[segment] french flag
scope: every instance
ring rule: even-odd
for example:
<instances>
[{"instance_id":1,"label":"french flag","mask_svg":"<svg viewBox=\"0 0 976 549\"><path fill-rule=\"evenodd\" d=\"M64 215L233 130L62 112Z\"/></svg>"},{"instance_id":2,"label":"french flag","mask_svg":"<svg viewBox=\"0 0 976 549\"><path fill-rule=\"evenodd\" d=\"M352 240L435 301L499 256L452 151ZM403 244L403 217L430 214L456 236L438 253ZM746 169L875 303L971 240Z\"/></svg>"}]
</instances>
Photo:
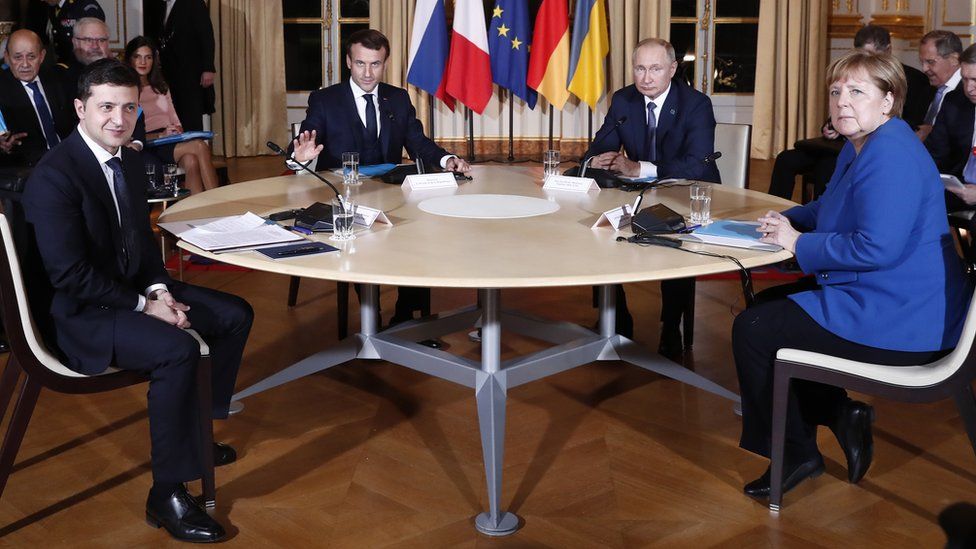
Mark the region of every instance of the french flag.
<instances>
[{"instance_id":1,"label":"french flag","mask_svg":"<svg viewBox=\"0 0 976 549\"><path fill-rule=\"evenodd\" d=\"M443 101L453 112L455 102L445 89L445 74L450 46L448 38L444 0L417 0L411 38L407 77L407 82L420 88Z\"/></svg>"},{"instance_id":2,"label":"french flag","mask_svg":"<svg viewBox=\"0 0 976 549\"><path fill-rule=\"evenodd\" d=\"M447 93L477 113L482 114L492 95L492 76L483 3L479 0L456 0L450 53L447 66L446 81Z\"/></svg>"}]
</instances>

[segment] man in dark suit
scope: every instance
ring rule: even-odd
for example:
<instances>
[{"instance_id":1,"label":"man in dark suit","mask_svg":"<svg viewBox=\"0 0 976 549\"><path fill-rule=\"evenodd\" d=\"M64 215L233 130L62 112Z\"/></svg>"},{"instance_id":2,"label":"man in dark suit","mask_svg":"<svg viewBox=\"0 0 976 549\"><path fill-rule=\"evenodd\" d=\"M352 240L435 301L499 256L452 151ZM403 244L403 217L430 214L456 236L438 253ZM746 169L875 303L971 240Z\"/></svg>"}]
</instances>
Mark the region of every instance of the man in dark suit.
<instances>
[{"instance_id":1,"label":"man in dark suit","mask_svg":"<svg viewBox=\"0 0 976 549\"><path fill-rule=\"evenodd\" d=\"M289 147L293 161L304 163L311 161L310 170L340 167L342 152L359 152L361 164L401 163L404 147L413 159L421 159L428 168L436 166L453 171L469 171L470 167L467 162L449 153L424 135L423 128L405 90L381 82L390 50L388 39L379 31L368 29L351 34L346 45L346 62L351 72L350 80L313 92L310 96L308 109L298 137ZM400 288L395 311L391 324L411 319L413 315L429 297L429 288ZM301 169L293 162L289 162L290 169Z\"/></svg>"},{"instance_id":2,"label":"man in dark suit","mask_svg":"<svg viewBox=\"0 0 976 549\"><path fill-rule=\"evenodd\" d=\"M154 0L145 3L147 12L146 19L147 23L146 34L156 40L160 48L160 62L166 82L169 86L175 108L185 131L203 130L203 115L213 113L215 105L214 81L216 76L215 61L215 42L213 28L207 5L203 0Z\"/></svg>"},{"instance_id":3,"label":"man in dark suit","mask_svg":"<svg viewBox=\"0 0 976 549\"><path fill-rule=\"evenodd\" d=\"M61 78L65 88L69 95L69 108L73 109L72 102L77 93L77 84L80 76L84 69L93 62L110 56L109 41L109 29L105 22L96 18L82 18L75 23L72 41L73 48L72 55L67 58L59 61L58 66L62 69Z\"/></svg>"},{"instance_id":4,"label":"man in dark suit","mask_svg":"<svg viewBox=\"0 0 976 549\"><path fill-rule=\"evenodd\" d=\"M39 36L30 30L23 29L15 32L9 37L6 49L6 58L10 66L10 71L0 71L0 109L13 139L5 141L7 147L0 143L0 147L6 154L0 155L0 164L25 167L34 166L47 151L55 146L73 130L74 116L68 109L68 98L58 78L52 71L40 70L46 54Z\"/></svg>"},{"instance_id":5,"label":"man in dark suit","mask_svg":"<svg viewBox=\"0 0 976 549\"><path fill-rule=\"evenodd\" d=\"M971 210L976 203L976 144L974 142L974 122L976 122L976 46L969 46L960 57L960 68L961 80L956 89L946 94L931 133L924 143L941 173L953 175L965 183L964 189L951 189L946 194L946 207L948 211Z\"/></svg>"},{"instance_id":6,"label":"man in dark suit","mask_svg":"<svg viewBox=\"0 0 976 549\"><path fill-rule=\"evenodd\" d=\"M64 62L72 57L72 40L75 23L83 18L91 17L105 21L105 13L97 0L42 0L46 5L45 15L44 19L34 18L29 27L43 37L43 41L47 42L46 30L49 23L51 30L51 35L57 62Z\"/></svg>"},{"instance_id":7,"label":"man in dark suit","mask_svg":"<svg viewBox=\"0 0 976 549\"><path fill-rule=\"evenodd\" d=\"M136 120L139 78L132 69L113 58L92 62L81 75L78 98L73 102L80 122L76 130L43 158L27 181L23 200L27 220L36 237L36 244L53 290L50 311L36 311L37 318L51 318L55 340L49 342L60 351L69 368L93 376L111 366L145 373L150 378L148 395L153 483L145 506L148 523L165 527L174 538L187 541L218 541L226 532L187 492L183 483L201 477L195 397L196 370L200 355L198 342L181 328L194 327L209 344L212 359L213 417L225 419L253 315L250 305L238 297L172 280L161 263L159 248L151 232L144 190L146 183L141 156L126 147ZM232 447L217 444L214 449L216 464L226 464L237 458Z\"/></svg>"},{"instance_id":8,"label":"man in dark suit","mask_svg":"<svg viewBox=\"0 0 976 549\"><path fill-rule=\"evenodd\" d=\"M642 40L636 47L632 57L634 84L615 92L602 128L598 131L586 156L591 157L590 166L613 171L631 177L684 178L720 183L719 172L711 156L714 152L714 134L716 123L709 97L672 78L677 68L674 50L669 42L654 38ZM692 297L694 279L678 279L661 281L662 300L660 352L671 357L681 356L683 350L679 324L687 302ZM617 286L617 332L631 338L633 322L627 308L622 286Z\"/></svg>"}]
</instances>

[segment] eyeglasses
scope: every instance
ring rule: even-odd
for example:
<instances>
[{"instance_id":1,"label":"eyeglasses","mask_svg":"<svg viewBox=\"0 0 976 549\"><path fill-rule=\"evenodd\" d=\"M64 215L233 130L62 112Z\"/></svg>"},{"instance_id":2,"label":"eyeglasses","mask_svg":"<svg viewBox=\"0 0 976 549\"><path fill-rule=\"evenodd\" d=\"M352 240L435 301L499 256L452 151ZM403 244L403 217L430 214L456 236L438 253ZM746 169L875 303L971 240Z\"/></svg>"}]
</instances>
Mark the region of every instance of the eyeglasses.
<instances>
[{"instance_id":1,"label":"eyeglasses","mask_svg":"<svg viewBox=\"0 0 976 549\"><path fill-rule=\"evenodd\" d=\"M106 37L78 37L76 36L72 38L85 43L88 45L102 45L108 43L109 39Z\"/></svg>"}]
</instances>

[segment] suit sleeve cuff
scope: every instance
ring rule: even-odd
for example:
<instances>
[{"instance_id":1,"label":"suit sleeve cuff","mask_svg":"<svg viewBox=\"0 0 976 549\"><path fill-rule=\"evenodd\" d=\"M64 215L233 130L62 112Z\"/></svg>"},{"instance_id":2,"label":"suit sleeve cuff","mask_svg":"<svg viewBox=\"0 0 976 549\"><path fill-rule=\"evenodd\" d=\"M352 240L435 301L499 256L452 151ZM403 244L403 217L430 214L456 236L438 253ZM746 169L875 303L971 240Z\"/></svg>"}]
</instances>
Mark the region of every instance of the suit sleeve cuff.
<instances>
[{"instance_id":1,"label":"suit sleeve cuff","mask_svg":"<svg viewBox=\"0 0 976 549\"><path fill-rule=\"evenodd\" d=\"M641 179L650 178L657 178L658 173L657 166L651 162L645 161L639 161L640 169L639 176Z\"/></svg>"},{"instance_id":2,"label":"suit sleeve cuff","mask_svg":"<svg viewBox=\"0 0 976 549\"><path fill-rule=\"evenodd\" d=\"M299 163L292 157L286 159L286 164L288 168L296 172L300 172L304 171L303 165ZM317 163L317 157L309 162L307 166L308 170L312 171L316 171Z\"/></svg>"}]
</instances>

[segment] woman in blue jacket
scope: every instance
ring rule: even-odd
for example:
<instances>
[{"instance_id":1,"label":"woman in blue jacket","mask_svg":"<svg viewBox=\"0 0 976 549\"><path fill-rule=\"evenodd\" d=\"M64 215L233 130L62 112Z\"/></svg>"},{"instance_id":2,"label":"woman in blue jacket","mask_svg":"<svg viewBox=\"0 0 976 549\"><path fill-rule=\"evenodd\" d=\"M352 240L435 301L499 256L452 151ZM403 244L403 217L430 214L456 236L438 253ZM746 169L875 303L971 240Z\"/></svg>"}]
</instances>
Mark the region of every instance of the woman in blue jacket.
<instances>
[{"instance_id":1,"label":"woman in blue jacket","mask_svg":"<svg viewBox=\"0 0 976 549\"><path fill-rule=\"evenodd\" d=\"M831 122L847 140L825 192L817 201L779 213L770 211L760 218L763 241L777 244L794 253L803 272L812 276L793 284L768 290L755 305L737 316L733 329L733 349L742 397L743 427L740 447L763 456L770 456L773 368L776 352L783 347L805 350L866 362L896 366L927 363L947 353L958 341L968 301L967 284L948 229L942 184L932 159L909 126L899 118L907 89L903 68L892 56L855 50L832 62L827 77ZM842 389L811 382L794 381L787 416L784 491L824 471L824 463L815 441L818 424L828 426L835 434L847 458L849 482L858 482L872 461L871 406L849 399ZM753 497L769 497L769 469L759 478L745 485L744 492Z\"/></svg>"}]
</instances>

